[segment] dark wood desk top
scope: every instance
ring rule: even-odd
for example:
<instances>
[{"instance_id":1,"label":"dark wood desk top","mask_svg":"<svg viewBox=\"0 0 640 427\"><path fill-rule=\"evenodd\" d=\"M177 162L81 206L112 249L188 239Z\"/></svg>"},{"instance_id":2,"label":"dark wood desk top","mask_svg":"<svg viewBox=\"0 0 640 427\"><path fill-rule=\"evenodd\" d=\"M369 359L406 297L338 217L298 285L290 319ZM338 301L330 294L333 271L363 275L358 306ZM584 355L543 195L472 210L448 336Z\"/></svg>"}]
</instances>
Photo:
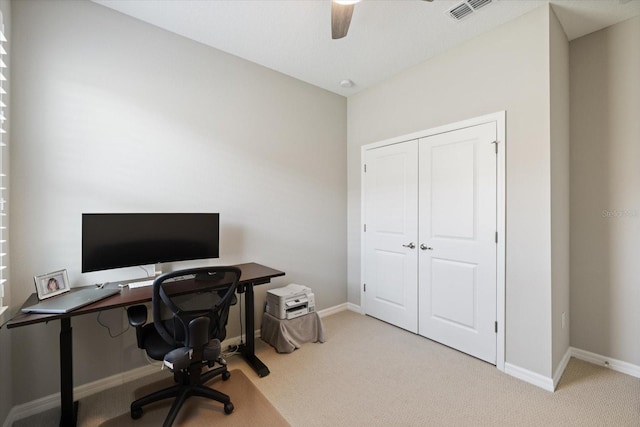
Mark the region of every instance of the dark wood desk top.
<instances>
[{"instance_id":1,"label":"dark wood desk top","mask_svg":"<svg viewBox=\"0 0 640 427\"><path fill-rule=\"evenodd\" d=\"M13 328L26 325L51 321L67 317L72 317L80 315L102 311L120 307L124 307L151 301L152 293L152 286L146 286L138 288L130 289L127 287L123 288L120 293L64 314L57 314L19 313L6 323L6 328ZM258 285L268 283L275 277L285 276L284 272L256 263L245 263L236 265L241 271L241 276L239 284L239 288L244 288L246 284ZM37 303L37 297L34 292L22 306L32 305Z\"/></svg>"}]
</instances>

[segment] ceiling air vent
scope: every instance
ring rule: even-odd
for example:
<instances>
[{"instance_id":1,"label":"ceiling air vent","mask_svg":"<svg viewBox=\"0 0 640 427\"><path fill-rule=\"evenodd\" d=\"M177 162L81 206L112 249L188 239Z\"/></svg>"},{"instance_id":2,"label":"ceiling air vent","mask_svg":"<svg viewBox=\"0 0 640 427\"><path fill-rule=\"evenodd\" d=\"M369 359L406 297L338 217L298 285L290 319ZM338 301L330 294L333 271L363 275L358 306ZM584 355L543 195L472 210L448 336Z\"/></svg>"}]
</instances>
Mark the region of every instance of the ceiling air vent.
<instances>
[{"instance_id":1,"label":"ceiling air vent","mask_svg":"<svg viewBox=\"0 0 640 427\"><path fill-rule=\"evenodd\" d=\"M449 11L450 17L451 15L454 19L459 20L472 13L473 13L473 11L471 7L466 3L461 3Z\"/></svg>"},{"instance_id":2,"label":"ceiling air vent","mask_svg":"<svg viewBox=\"0 0 640 427\"><path fill-rule=\"evenodd\" d=\"M449 15L456 20L460 20L468 16L474 12L492 2L492 0L468 0L464 2L457 5L449 11Z\"/></svg>"}]
</instances>

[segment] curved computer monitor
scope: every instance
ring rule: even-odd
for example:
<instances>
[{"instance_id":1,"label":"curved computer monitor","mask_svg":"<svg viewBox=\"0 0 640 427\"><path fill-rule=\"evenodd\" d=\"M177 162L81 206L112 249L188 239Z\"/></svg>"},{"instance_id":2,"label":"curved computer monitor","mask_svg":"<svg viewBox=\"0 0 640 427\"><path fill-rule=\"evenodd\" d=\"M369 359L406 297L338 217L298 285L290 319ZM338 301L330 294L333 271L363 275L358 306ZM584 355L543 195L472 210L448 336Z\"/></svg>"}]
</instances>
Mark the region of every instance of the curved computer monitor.
<instances>
[{"instance_id":1,"label":"curved computer monitor","mask_svg":"<svg viewBox=\"0 0 640 427\"><path fill-rule=\"evenodd\" d=\"M215 258L219 258L219 213L83 213L82 218L82 273L88 272L134 266L180 261Z\"/></svg>"}]
</instances>

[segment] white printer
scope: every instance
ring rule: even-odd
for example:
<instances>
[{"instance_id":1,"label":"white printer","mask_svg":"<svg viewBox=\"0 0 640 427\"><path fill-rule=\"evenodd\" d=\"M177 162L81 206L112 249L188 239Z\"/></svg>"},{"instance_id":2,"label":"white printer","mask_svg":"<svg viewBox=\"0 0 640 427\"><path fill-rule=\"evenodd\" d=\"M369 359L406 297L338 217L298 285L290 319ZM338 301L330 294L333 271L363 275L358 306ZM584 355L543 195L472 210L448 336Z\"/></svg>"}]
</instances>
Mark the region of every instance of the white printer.
<instances>
[{"instance_id":1,"label":"white printer","mask_svg":"<svg viewBox=\"0 0 640 427\"><path fill-rule=\"evenodd\" d=\"M290 284L280 288L272 289L267 291L266 312L280 319L293 319L310 313L315 312L315 297L310 288L306 286L297 284Z\"/></svg>"}]
</instances>

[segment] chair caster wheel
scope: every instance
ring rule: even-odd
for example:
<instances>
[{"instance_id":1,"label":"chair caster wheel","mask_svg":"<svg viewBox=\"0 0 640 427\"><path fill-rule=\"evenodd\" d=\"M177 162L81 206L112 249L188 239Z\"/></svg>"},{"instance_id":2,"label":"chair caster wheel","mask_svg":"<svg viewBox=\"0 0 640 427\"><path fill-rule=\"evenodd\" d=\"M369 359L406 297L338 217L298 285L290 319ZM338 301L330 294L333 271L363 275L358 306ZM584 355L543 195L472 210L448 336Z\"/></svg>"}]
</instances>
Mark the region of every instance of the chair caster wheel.
<instances>
[{"instance_id":1,"label":"chair caster wheel","mask_svg":"<svg viewBox=\"0 0 640 427\"><path fill-rule=\"evenodd\" d=\"M229 371L225 371L221 376L224 381L228 380L230 378L231 374Z\"/></svg>"},{"instance_id":2,"label":"chair caster wheel","mask_svg":"<svg viewBox=\"0 0 640 427\"><path fill-rule=\"evenodd\" d=\"M141 408L131 408L131 418L134 419L138 419L142 417L143 413L143 409Z\"/></svg>"},{"instance_id":3,"label":"chair caster wheel","mask_svg":"<svg viewBox=\"0 0 640 427\"><path fill-rule=\"evenodd\" d=\"M230 402L224 405L224 411L227 415L232 413L234 409L234 405Z\"/></svg>"}]
</instances>

